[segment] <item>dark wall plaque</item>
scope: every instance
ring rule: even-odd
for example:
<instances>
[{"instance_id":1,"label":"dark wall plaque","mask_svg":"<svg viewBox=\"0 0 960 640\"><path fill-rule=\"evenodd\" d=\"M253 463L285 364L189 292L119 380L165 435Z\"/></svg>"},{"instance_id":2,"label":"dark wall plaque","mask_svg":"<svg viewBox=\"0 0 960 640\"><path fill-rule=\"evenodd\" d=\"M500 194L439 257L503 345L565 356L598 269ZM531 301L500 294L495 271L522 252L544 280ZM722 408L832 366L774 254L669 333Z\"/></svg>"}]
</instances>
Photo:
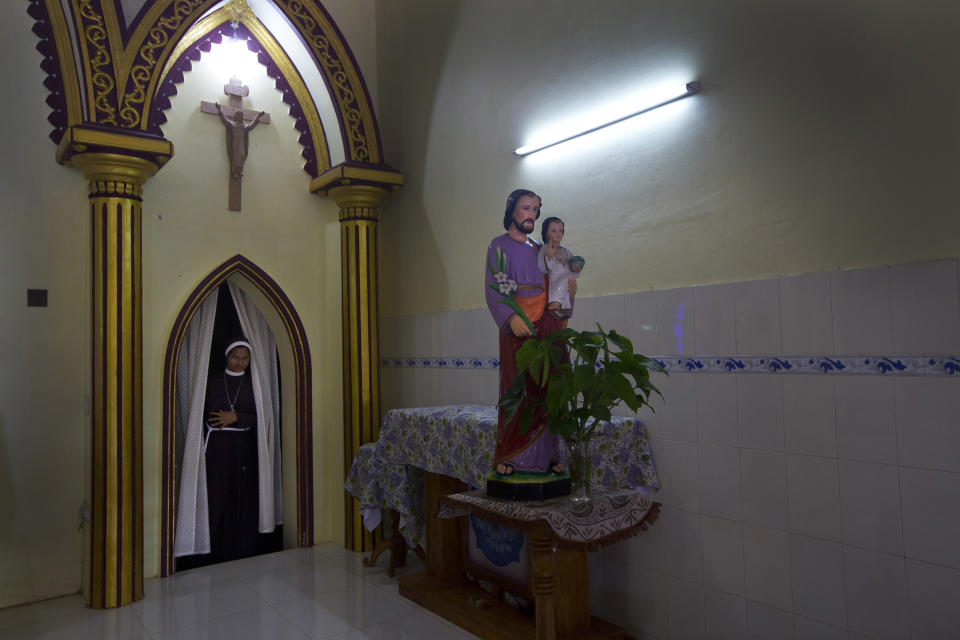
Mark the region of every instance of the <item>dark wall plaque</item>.
<instances>
[{"instance_id":1,"label":"dark wall plaque","mask_svg":"<svg viewBox=\"0 0 960 640\"><path fill-rule=\"evenodd\" d=\"M47 305L48 291L45 289L27 289L27 307L46 307Z\"/></svg>"}]
</instances>

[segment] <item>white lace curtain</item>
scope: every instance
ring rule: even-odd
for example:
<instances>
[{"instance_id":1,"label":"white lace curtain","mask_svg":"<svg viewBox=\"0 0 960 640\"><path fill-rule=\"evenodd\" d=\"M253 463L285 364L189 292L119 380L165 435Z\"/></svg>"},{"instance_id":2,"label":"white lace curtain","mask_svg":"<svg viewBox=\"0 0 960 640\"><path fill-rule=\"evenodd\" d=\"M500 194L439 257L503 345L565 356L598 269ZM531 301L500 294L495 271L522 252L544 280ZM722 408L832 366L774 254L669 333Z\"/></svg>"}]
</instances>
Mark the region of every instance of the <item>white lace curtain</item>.
<instances>
[{"instance_id":1,"label":"white lace curtain","mask_svg":"<svg viewBox=\"0 0 960 640\"><path fill-rule=\"evenodd\" d=\"M203 302L188 327L178 356L177 377L177 449L182 451L179 473L180 478L174 551L176 557L210 552L209 528L205 460L203 452L203 414L211 344L217 305L218 293L215 289Z\"/></svg>"},{"instance_id":2,"label":"white lace curtain","mask_svg":"<svg viewBox=\"0 0 960 640\"><path fill-rule=\"evenodd\" d=\"M174 552L176 557L210 552L206 472L203 445L204 403L218 293L215 289L204 301L188 327L178 358L177 377L177 446L180 463L180 479ZM278 373L275 341L264 317L239 287L228 281L228 285L244 335L252 347L250 370L257 413L259 505L259 532L270 533L282 522L282 500Z\"/></svg>"},{"instance_id":3,"label":"white lace curtain","mask_svg":"<svg viewBox=\"0 0 960 640\"><path fill-rule=\"evenodd\" d=\"M281 475L281 464L277 351L274 338L265 319L252 301L233 282L227 281L244 335L252 347L250 371L252 376L253 390L257 409L258 447L259 513L259 529L262 534L272 532L277 524L282 524ZM257 354L267 354L265 358Z\"/></svg>"}]
</instances>

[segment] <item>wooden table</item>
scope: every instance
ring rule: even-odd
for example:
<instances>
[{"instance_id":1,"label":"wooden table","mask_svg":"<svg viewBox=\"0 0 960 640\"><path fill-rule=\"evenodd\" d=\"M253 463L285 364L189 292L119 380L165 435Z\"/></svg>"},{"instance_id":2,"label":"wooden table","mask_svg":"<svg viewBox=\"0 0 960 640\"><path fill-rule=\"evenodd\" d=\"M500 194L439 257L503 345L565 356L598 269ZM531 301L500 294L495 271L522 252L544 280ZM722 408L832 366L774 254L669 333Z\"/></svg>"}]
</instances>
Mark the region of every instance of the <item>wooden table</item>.
<instances>
[{"instance_id":1,"label":"wooden table","mask_svg":"<svg viewBox=\"0 0 960 640\"><path fill-rule=\"evenodd\" d=\"M400 532L413 548L420 542L425 531L425 521L435 515L423 507L423 473L428 472L456 478L475 487L485 487L487 473L493 465L497 428L497 408L492 405L449 405L447 406L394 409L385 413L377 441L360 446L348 472L344 488L363 505L395 510L400 516ZM599 425L595 436L597 444L592 461L593 486L657 490L659 484L644 426L638 419L619 417Z\"/></svg>"},{"instance_id":2,"label":"wooden table","mask_svg":"<svg viewBox=\"0 0 960 640\"><path fill-rule=\"evenodd\" d=\"M565 546L551 533L535 524L525 524L530 557L528 595L535 597L543 628L538 636L535 621L494 598L486 598L492 606L483 610L473 605L483 593L465 579L467 541L465 519L437 519L441 497L465 491L469 485L483 487L494 456L498 413L494 405L450 405L392 410L385 413L378 440L361 447L350 468L344 488L362 504L392 510L394 527L390 540L382 542L368 561L368 567L383 550L392 550L389 571L402 563L407 547L416 550L421 539L426 539L425 573L399 578L400 593L483 638L512 640L542 638L622 639L622 629L589 616L587 552L607 542L582 543L578 546ZM643 425L636 419L618 418L598 426L598 443L592 463L594 486L655 490L660 486ZM657 515L657 505L652 504L645 521L650 523ZM617 535L633 535L628 530Z\"/></svg>"},{"instance_id":3,"label":"wooden table","mask_svg":"<svg viewBox=\"0 0 960 640\"><path fill-rule=\"evenodd\" d=\"M418 603L457 625L487 640L554 640L558 639L623 640L624 629L589 615L589 591L588 552L642 531L658 517L659 505L633 490L597 491L593 505L577 510L567 498L535 503L508 502L486 498L482 490L463 493L464 484L456 479L429 473L425 475L425 499L429 512L440 516L427 519L427 559L425 572L398 578L400 594ZM456 516L471 513L507 527L524 530L527 535L530 562L529 587L535 601L535 619L523 615L494 598L485 598L490 608L477 608L474 604L481 592L464 578L465 527ZM590 522L603 519L594 513L592 518L583 511L617 511L616 517L606 519L602 527Z\"/></svg>"}]
</instances>

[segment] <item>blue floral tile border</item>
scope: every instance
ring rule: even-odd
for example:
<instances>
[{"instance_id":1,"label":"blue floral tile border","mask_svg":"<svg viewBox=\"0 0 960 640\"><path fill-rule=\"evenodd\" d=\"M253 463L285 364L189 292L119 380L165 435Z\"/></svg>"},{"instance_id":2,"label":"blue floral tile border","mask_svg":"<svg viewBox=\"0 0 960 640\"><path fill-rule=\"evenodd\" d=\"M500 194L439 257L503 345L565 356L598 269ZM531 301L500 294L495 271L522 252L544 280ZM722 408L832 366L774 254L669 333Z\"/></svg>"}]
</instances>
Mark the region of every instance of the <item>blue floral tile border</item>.
<instances>
[{"instance_id":1,"label":"blue floral tile border","mask_svg":"<svg viewBox=\"0 0 960 640\"><path fill-rule=\"evenodd\" d=\"M840 355L821 356L805 355L757 356L739 356L655 357L669 372L715 372L849 375L933 376L960 376L960 357L952 355Z\"/></svg>"},{"instance_id":2,"label":"blue floral tile border","mask_svg":"<svg viewBox=\"0 0 960 640\"><path fill-rule=\"evenodd\" d=\"M728 355L684 356L650 356L670 372L814 374L830 375L948 376L960 376L960 355L929 354L923 355L765 355L732 356ZM408 358L385 358L381 360L381 367L403 369L407 368L476 369L499 369L499 359L487 357L412 357Z\"/></svg>"},{"instance_id":3,"label":"blue floral tile border","mask_svg":"<svg viewBox=\"0 0 960 640\"><path fill-rule=\"evenodd\" d=\"M487 357L452 357L442 358L420 357L410 357L406 358L383 358L380 365L384 368L428 368L461 369L469 370L476 369L499 369L499 359Z\"/></svg>"}]
</instances>

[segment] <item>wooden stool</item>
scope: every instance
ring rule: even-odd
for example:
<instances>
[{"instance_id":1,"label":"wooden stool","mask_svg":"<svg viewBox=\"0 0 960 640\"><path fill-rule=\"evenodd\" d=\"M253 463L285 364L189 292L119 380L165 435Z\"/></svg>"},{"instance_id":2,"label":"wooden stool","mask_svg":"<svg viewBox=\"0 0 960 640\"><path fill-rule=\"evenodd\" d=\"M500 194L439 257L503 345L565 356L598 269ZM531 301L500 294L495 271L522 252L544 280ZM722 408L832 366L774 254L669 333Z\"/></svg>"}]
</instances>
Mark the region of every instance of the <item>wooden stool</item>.
<instances>
[{"instance_id":1,"label":"wooden stool","mask_svg":"<svg viewBox=\"0 0 960 640\"><path fill-rule=\"evenodd\" d=\"M399 513L395 510L391 510L391 534L389 538L384 538L377 543L371 553L370 557L363 560L363 566L372 568L381 554L385 551L390 551L390 558L387 573L389 577L394 577L396 568L405 565L407 551L410 547L399 531ZM418 556L422 563L426 566L426 556L422 546L418 545L411 550Z\"/></svg>"}]
</instances>

